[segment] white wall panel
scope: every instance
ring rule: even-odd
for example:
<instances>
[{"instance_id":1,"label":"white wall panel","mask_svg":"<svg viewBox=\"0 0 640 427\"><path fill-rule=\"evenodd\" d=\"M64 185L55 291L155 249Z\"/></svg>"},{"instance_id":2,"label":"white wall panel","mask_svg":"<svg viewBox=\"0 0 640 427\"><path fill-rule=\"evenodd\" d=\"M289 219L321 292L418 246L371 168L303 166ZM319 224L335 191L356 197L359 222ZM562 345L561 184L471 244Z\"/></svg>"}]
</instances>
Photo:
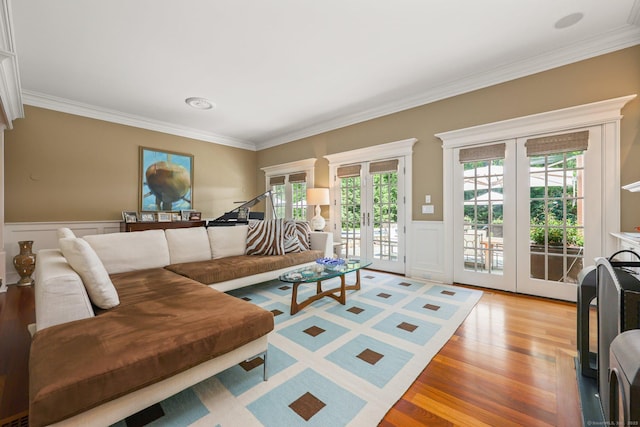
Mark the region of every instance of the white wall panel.
<instances>
[{"instance_id":1,"label":"white wall panel","mask_svg":"<svg viewBox=\"0 0 640 427\"><path fill-rule=\"evenodd\" d=\"M410 235L412 236L409 242L410 246L407 254L409 261L407 275L411 277L426 279L448 283L450 282L445 273L444 244L444 225L442 221L412 221L410 228Z\"/></svg>"},{"instance_id":2,"label":"white wall panel","mask_svg":"<svg viewBox=\"0 0 640 427\"><path fill-rule=\"evenodd\" d=\"M4 248L6 252L5 268L6 270L6 284L14 284L19 280L19 276L16 271L13 265L13 257L19 253L18 241L30 240L34 241L33 248L34 253L42 249L50 249L58 247L57 236L57 229L63 227L68 227L79 237L95 234L115 233L120 231L120 221L111 221L89 222L81 221L83 222L45 222L23 223L6 223L4 226Z\"/></svg>"}]
</instances>

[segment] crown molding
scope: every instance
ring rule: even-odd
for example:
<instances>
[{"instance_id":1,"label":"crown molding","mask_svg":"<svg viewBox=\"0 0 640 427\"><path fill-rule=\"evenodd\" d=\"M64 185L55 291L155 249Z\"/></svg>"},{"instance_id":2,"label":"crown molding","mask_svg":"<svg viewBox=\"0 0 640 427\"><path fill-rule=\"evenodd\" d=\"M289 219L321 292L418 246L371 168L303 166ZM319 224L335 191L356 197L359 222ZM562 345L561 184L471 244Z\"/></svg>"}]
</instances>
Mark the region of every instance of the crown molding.
<instances>
[{"instance_id":1,"label":"crown molding","mask_svg":"<svg viewBox=\"0 0 640 427\"><path fill-rule=\"evenodd\" d=\"M10 129L12 119L24 117L22 102L29 105L96 119L248 150L257 151L366 121L494 85L640 44L640 0L635 1L628 19L629 25L617 29L550 52L507 64L499 64L494 68L445 83L419 94L352 114L345 115L306 127L284 129L280 135L260 141L253 142L141 117L31 91L21 91L17 59L13 50L13 42L10 7L10 0L1 0L0 17L0 96L3 118Z\"/></svg>"},{"instance_id":2,"label":"crown molding","mask_svg":"<svg viewBox=\"0 0 640 427\"><path fill-rule=\"evenodd\" d=\"M494 85L594 57L640 44L640 28L635 25L627 25L607 33L594 36L580 42L550 52L507 64L499 65L495 68L454 80L412 97L393 102L361 112L340 117L301 129L292 130L281 135L267 140L256 142L257 149L261 150L336 129L398 112ZM640 0L636 0L630 19L634 18L637 23L640 19Z\"/></svg>"},{"instance_id":3,"label":"crown molding","mask_svg":"<svg viewBox=\"0 0 640 427\"><path fill-rule=\"evenodd\" d=\"M247 150L256 151L256 145L252 142L221 135L196 129L158 121L139 116L127 114L121 112L48 95L32 91L23 90L22 94L25 104L33 106L71 114L120 124L174 135Z\"/></svg>"},{"instance_id":4,"label":"crown molding","mask_svg":"<svg viewBox=\"0 0 640 427\"><path fill-rule=\"evenodd\" d=\"M13 129L12 120L24 117L24 113L21 94L21 89L17 58L15 52L13 28L10 0L2 0L0 7L0 109L2 116L0 119L7 129Z\"/></svg>"}]
</instances>

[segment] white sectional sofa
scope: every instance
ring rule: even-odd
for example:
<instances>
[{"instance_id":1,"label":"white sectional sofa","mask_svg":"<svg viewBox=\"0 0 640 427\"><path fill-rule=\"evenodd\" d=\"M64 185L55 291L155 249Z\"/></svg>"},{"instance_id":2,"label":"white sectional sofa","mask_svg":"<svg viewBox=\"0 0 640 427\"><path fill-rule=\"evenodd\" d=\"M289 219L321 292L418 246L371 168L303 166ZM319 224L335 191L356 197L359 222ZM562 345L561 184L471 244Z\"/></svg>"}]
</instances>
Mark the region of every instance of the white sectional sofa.
<instances>
[{"instance_id":1,"label":"white sectional sofa","mask_svg":"<svg viewBox=\"0 0 640 427\"><path fill-rule=\"evenodd\" d=\"M32 426L51 425L108 425L162 400L233 365L256 356L263 357L266 377L267 334L273 329L273 314L254 305L220 292L269 280L294 267L314 263L316 258L332 255L333 246L331 233L311 232L308 236L309 250L278 255L246 255L247 226L192 228L95 235L77 239L67 230L61 231L61 249L43 250L38 253L35 288L36 310L36 332L33 338L30 360L30 421Z\"/></svg>"}]
</instances>

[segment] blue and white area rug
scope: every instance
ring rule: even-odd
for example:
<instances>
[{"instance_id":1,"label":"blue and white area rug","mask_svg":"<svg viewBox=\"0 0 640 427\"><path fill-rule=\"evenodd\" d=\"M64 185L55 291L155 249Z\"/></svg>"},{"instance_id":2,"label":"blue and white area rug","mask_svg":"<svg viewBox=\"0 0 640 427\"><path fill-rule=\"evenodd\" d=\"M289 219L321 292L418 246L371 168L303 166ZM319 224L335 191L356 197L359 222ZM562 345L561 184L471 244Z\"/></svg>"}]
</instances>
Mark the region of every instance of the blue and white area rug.
<instances>
[{"instance_id":1,"label":"blue and white area rug","mask_svg":"<svg viewBox=\"0 0 640 427\"><path fill-rule=\"evenodd\" d=\"M322 298L294 315L290 316L291 285L276 280L229 292L275 313L276 327L269 337L268 363L269 381L263 382L262 360L233 367L156 405L153 426L218 426L222 427L277 426L375 426L411 385L434 356L450 338L478 301L482 292L469 289L424 282L388 274L363 270L361 274L362 290L349 292L344 306L330 298ZM316 283L300 286L298 299L303 299L315 292ZM323 289L338 286L339 279L323 282ZM356 277L353 273L346 277L352 283ZM126 426L123 420L117 426ZM128 424L136 424L132 418Z\"/></svg>"}]
</instances>

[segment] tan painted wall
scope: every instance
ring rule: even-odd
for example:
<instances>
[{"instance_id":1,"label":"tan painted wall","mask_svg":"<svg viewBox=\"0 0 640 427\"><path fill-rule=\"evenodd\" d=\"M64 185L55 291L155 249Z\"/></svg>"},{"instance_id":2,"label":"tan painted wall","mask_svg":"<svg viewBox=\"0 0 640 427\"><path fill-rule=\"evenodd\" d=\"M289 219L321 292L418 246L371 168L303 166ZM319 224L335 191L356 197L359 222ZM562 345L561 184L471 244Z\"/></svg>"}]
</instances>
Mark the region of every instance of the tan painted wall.
<instances>
[{"instance_id":1,"label":"tan painted wall","mask_svg":"<svg viewBox=\"0 0 640 427\"><path fill-rule=\"evenodd\" d=\"M627 49L372 120L258 152L248 151L27 106L25 110L26 118L14 121L14 130L5 131L5 222L96 220L119 219L121 210L138 210L138 146L144 146L189 153L195 156L194 200L196 209L201 210L204 216L217 216L235 206L232 202L250 198L264 190L264 176L260 167L316 157L316 186L328 186L328 164L323 155L415 137L419 140L414 147L413 214L414 220L442 220L442 156L441 141L434 137L436 133L635 93L640 95L640 45ZM621 180L622 184L640 180L640 99L635 99L623 111L621 153ZM640 223L640 195L622 191L622 230L628 230ZM419 209L425 194L431 194L436 208L436 215L422 215Z\"/></svg>"},{"instance_id":2,"label":"tan painted wall","mask_svg":"<svg viewBox=\"0 0 640 427\"><path fill-rule=\"evenodd\" d=\"M256 193L256 152L249 151L58 112L25 106L25 118L14 121L14 129L5 132L5 222L100 220L120 219L122 210L138 211L139 146L170 150L194 155L194 208L201 211L205 217L218 216L235 206L232 202L253 197Z\"/></svg>"},{"instance_id":3,"label":"tan painted wall","mask_svg":"<svg viewBox=\"0 0 640 427\"><path fill-rule=\"evenodd\" d=\"M414 146L412 215L414 220L442 220L443 191L441 142L433 134L602 100L632 94L640 94L640 45L630 48L447 99L268 149L258 152L258 168L316 156L316 186L328 186L328 162L321 156L415 137L419 140ZM622 184L640 180L640 99L635 99L624 108L621 135L621 180ZM640 195L622 191L622 230L628 230L640 223ZM434 215L423 215L420 210L425 194L430 194L436 210ZM264 175L259 173L257 186L264 186Z\"/></svg>"}]
</instances>

